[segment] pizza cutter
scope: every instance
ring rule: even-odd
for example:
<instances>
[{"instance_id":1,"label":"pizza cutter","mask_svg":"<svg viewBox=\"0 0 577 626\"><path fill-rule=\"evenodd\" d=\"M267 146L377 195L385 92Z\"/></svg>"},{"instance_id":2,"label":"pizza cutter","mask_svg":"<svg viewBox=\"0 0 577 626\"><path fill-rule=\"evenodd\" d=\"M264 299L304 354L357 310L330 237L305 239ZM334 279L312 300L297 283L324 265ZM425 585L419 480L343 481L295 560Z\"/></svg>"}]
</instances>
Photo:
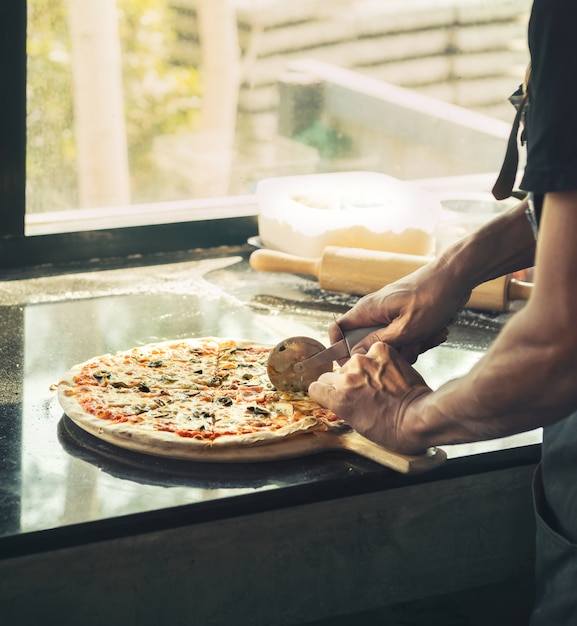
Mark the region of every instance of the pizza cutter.
<instances>
[{"instance_id":1,"label":"pizza cutter","mask_svg":"<svg viewBox=\"0 0 577 626\"><path fill-rule=\"evenodd\" d=\"M278 390L307 391L310 384L326 372L333 371L333 361L348 357L353 347L366 336L383 326L374 326L342 331L343 339L327 348L320 342L312 338L304 336L289 337L276 345L270 353L267 364L267 372L270 380Z\"/></svg>"}]
</instances>

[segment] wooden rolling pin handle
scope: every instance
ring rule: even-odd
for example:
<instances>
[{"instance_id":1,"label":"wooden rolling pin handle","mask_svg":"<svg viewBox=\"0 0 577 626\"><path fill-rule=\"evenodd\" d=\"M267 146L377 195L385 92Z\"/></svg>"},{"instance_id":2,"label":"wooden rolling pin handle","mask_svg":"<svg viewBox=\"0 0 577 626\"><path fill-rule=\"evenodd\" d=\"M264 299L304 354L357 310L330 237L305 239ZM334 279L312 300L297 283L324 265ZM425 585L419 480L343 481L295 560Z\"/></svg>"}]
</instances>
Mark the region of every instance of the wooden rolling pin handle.
<instances>
[{"instance_id":1,"label":"wooden rolling pin handle","mask_svg":"<svg viewBox=\"0 0 577 626\"><path fill-rule=\"evenodd\" d=\"M254 250L250 256L249 261L252 268L258 271L273 272L283 272L301 274L312 276L318 279L320 272L321 259L316 259L301 257L277 251L272 251L265 249Z\"/></svg>"},{"instance_id":2,"label":"wooden rolling pin handle","mask_svg":"<svg viewBox=\"0 0 577 626\"><path fill-rule=\"evenodd\" d=\"M508 283L507 290L507 301L522 300L528 300L533 290L533 283L528 282L519 280L514 278L511 278Z\"/></svg>"}]
</instances>

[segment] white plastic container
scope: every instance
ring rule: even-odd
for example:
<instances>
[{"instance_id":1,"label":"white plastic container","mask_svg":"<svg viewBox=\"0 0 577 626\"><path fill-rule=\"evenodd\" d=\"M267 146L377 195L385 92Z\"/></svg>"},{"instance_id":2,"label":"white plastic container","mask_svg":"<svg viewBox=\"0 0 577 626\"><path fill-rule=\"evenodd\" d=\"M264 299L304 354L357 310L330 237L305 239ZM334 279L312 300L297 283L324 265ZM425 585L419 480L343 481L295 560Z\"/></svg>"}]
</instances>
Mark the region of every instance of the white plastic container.
<instances>
[{"instance_id":1,"label":"white plastic container","mask_svg":"<svg viewBox=\"0 0 577 626\"><path fill-rule=\"evenodd\" d=\"M441 204L434 195L410 184L380 173L366 172L345 172L264 179L258 183L256 193L259 206L258 226L261 243L266 247L304 257L319 258L327 245L388 251L419 255L433 255L435 251L435 229L441 214Z\"/></svg>"},{"instance_id":2,"label":"white plastic container","mask_svg":"<svg viewBox=\"0 0 577 626\"><path fill-rule=\"evenodd\" d=\"M457 192L451 193L447 192L440 196L442 211L436 230L436 254L440 255L448 246L476 231L482 226L518 203L519 201L514 198L498 201L488 192Z\"/></svg>"}]
</instances>

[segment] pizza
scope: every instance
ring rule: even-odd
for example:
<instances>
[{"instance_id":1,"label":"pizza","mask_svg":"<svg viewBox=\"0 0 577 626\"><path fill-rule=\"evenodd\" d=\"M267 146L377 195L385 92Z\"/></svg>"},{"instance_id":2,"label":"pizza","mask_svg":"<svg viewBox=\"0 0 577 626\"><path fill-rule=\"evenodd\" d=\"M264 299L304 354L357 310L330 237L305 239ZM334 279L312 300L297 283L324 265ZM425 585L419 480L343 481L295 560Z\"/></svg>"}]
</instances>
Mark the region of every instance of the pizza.
<instances>
[{"instance_id":1,"label":"pizza","mask_svg":"<svg viewBox=\"0 0 577 626\"><path fill-rule=\"evenodd\" d=\"M243 460L237 453L246 448L254 451L245 458L258 458L257 446L276 445L312 432L347 430L347 426L335 414L312 401L305 392L283 391L274 388L267 375L267 359L272 347L252 342L212 337L184 339L154 343L115 353L98 356L71 368L55 386L60 404L65 414L79 427L101 439L129 449L174 458L210 460Z\"/></svg>"}]
</instances>

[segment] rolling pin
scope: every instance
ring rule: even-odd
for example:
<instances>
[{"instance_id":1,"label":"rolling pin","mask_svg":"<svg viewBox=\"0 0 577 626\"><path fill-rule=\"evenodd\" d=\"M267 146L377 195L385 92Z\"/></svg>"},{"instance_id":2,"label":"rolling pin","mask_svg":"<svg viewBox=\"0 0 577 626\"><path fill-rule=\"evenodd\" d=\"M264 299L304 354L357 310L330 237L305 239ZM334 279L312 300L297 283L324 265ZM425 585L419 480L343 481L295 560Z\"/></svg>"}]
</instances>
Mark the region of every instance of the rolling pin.
<instances>
[{"instance_id":1,"label":"rolling pin","mask_svg":"<svg viewBox=\"0 0 577 626\"><path fill-rule=\"evenodd\" d=\"M327 246L319 259L304 258L268 249L260 249L253 252L249 260L252 268L259 271L296 273L315 277L323 290L360 295L371 293L413 272L432 260L428 257L381 251ZM466 306L472 308L495 311L507 311L512 300L527 300L532 292L533 283L522 282L507 275L484 283L474 289Z\"/></svg>"}]
</instances>

